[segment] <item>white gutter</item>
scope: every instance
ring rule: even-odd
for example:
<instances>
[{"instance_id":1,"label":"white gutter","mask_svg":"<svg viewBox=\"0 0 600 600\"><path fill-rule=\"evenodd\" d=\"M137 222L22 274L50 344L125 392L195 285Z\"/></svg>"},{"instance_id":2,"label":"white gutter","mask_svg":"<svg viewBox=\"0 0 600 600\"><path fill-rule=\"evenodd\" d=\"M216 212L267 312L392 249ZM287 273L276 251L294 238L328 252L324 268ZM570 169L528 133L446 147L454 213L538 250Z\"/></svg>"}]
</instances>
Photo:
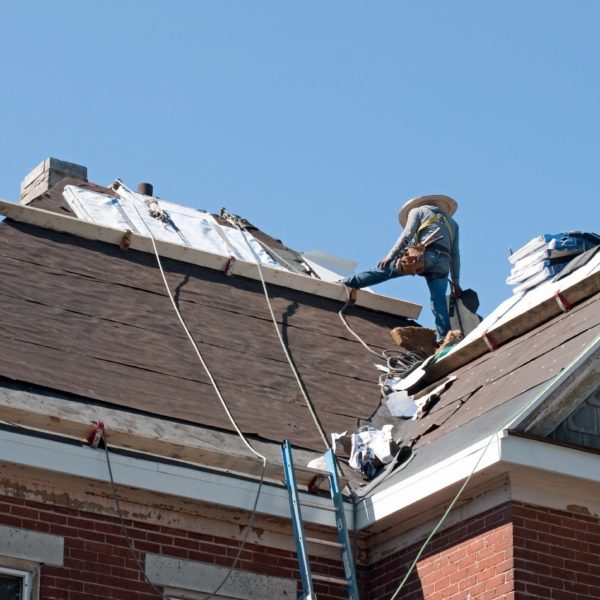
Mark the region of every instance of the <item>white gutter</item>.
<instances>
[{"instance_id":1,"label":"white gutter","mask_svg":"<svg viewBox=\"0 0 600 600\"><path fill-rule=\"evenodd\" d=\"M120 245L124 235L124 230L99 225L61 214L28 206L23 206L0 199L0 214L13 220L60 232L116 245ZM279 269L263 266L262 270L266 283L273 284L342 302L346 302L346 291L342 285ZM201 250L162 241L156 241L160 256L224 272L227 267L229 258ZM422 306L359 289L355 305L393 315L414 319L418 318ZM237 260L233 266L232 274L255 280L260 280L258 269L255 263ZM150 237L132 233L129 248L147 253L154 254Z\"/></svg>"},{"instance_id":2,"label":"white gutter","mask_svg":"<svg viewBox=\"0 0 600 600\"><path fill-rule=\"evenodd\" d=\"M600 455L543 441L512 435L506 429L500 434L494 434L463 451L431 467L379 492L375 492L356 506L355 531L367 528L382 519L425 500L451 486L460 484L472 474L480 473L495 465L493 476L497 475L499 471L508 472L516 466L529 468L600 484Z\"/></svg>"},{"instance_id":3,"label":"white gutter","mask_svg":"<svg viewBox=\"0 0 600 600\"><path fill-rule=\"evenodd\" d=\"M190 468L183 465L162 463L149 458L139 458L111 453L110 458L115 484L184 498L188 500L210 503L246 511L252 511L259 485L257 481ZM0 430L0 461L105 482L110 481L105 451L87 446L80 446L9 431ZM287 491L282 487L263 484L257 507L258 513L285 518L290 518L290 509ZM330 499L308 494L300 493L303 521L335 527L335 520ZM346 521L352 524L352 505L348 504L346 508Z\"/></svg>"},{"instance_id":4,"label":"white gutter","mask_svg":"<svg viewBox=\"0 0 600 600\"><path fill-rule=\"evenodd\" d=\"M375 490L372 494L356 505L355 522L355 529L360 530L373 524L377 521L417 503L455 484L461 483L473 472L477 473L497 463L500 459L498 442L494 440L496 433L483 439L460 452L380 491Z\"/></svg>"}]
</instances>

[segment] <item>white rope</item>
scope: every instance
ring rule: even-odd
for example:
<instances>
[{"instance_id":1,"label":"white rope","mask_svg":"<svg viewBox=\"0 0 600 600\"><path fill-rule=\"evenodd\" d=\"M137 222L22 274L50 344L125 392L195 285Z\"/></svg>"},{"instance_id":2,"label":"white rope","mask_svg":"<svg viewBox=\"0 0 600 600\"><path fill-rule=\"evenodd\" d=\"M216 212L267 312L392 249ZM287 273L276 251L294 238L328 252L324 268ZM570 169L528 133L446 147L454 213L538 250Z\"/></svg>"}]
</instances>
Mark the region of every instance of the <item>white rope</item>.
<instances>
[{"instance_id":1,"label":"white rope","mask_svg":"<svg viewBox=\"0 0 600 600\"><path fill-rule=\"evenodd\" d=\"M262 490L267 461L266 457L254 449L238 426L229 409L213 376L188 328L174 299L167 280L153 234L145 222L137 208L134 193L121 182L118 184L128 192L134 200L132 205L149 234L159 269L165 288L178 319L187 336L215 391L232 425L249 451L262 461L262 471L253 507L246 527L246 531L233 562L224 578L214 591L202 600L208 600L214 597L225 584L233 572L238 563L247 540L251 525L256 515L259 498ZM157 589L144 574L153 589ZM117 500L117 509L121 515L120 507ZM160 594L164 599L170 600L166 595ZM106 455L110 470L110 464L107 451ZM115 499L117 499L116 492L114 492ZM111 480L114 484L111 471Z\"/></svg>"},{"instance_id":2,"label":"white rope","mask_svg":"<svg viewBox=\"0 0 600 600\"><path fill-rule=\"evenodd\" d=\"M418 364L422 362L426 357L417 353L408 351L403 352L399 352L395 349L390 349L379 352L374 351L350 326L344 317L344 313L350 304L350 289L344 285L347 296L347 301L338 313L342 322L351 335L357 339L366 350L375 356L385 360L389 372L379 377L379 384L383 391L388 379L401 376Z\"/></svg>"},{"instance_id":3,"label":"white rope","mask_svg":"<svg viewBox=\"0 0 600 600\"><path fill-rule=\"evenodd\" d=\"M311 415L321 436L326 448L330 448L327 436L320 422L309 397L303 385L296 367L293 362L279 329L275 315L272 306L260 262L260 260L246 235L246 231L234 221L230 221L240 231L255 259L264 294L272 321L281 346L303 397Z\"/></svg>"},{"instance_id":4,"label":"white rope","mask_svg":"<svg viewBox=\"0 0 600 600\"><path fill-rule=\"evenodd\" d=\"M193 347L197 357L202 365L232 425L248 449L257 457L266 462L266 457L261 454L252 447L238 426L233 417L212 374L203 357L181 314L171 291L165 274L157 247L155 239L150 229L146 224L136 206L136 202L132 202L133 207L143 223L149 235L162 279L167 293L178 319L185 333ZM128 193L134 193L121 182L118 184L125 189ZM133 196L134 201L136 196Z\"/></svg>"},{"instance_id":5,"label":"white rope","mask_svg":"<svg viewBox=\"0 0 600 600\"><path fill-rule=\"evenodd\" d=\"M367 351L379 358L387 359L386 355L382 352L377 352L370 348L366 342L351 328L344 317L344 313L350 304L350 288L342 283L346 293L347 299L346 303L343 306L338 313L341 320L344 325L351 335L360 342Z\"/></svg>"}]
</instances>

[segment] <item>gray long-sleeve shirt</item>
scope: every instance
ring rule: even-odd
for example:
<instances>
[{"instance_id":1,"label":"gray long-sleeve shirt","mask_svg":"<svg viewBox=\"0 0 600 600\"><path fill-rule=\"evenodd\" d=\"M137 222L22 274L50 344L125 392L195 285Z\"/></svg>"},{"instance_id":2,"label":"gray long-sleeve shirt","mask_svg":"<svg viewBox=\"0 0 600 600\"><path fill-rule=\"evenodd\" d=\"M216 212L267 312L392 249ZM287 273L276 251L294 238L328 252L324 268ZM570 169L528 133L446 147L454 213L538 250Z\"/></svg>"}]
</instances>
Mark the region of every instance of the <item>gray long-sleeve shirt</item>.
<instances>
[{"instance_id":1,"label":"gray long-sleeve shirt","mask_svg":"<svg viewBox=\"0 0 600 600\"><path fill-rule=\"evenodd\" d=\"M407 246L425 238L436 229L442 237L429 248L439 250L449 256L449 271L452 282L458 283L460 274L459 235L459 228L457 223L451 218L447 216L448 221L452 234L442 222L437 222L427 226L417 235L420 225L435 214L441 213L440 209L432 205L425 205L411 209L409 213L406 225L402 233L385 258L392 260L400 256Z\"/></svg>"}]
</instances>

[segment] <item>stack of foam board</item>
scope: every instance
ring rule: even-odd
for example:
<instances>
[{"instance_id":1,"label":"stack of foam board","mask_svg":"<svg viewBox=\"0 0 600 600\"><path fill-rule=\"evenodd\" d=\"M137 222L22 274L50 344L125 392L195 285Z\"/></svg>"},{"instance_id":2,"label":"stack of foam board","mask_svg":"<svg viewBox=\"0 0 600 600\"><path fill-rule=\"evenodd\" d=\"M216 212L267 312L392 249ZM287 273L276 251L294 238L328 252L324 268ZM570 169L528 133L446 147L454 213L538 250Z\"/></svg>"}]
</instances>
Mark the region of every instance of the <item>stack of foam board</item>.
<instances>
[{"instance_id":1,"label":"stack of foam board","mask_svg":"<svg viewBox=\"0 0 600 600\"><path fill-rule=\"evenodd\" d=\"M558 274L572 258L593 246L590 237L594 235L580 232L567 232L556 234L545 234L537 236L509 256L509 261L512 265L511 273L506 282L510 285L515 285L513 293L518 294L529 290Z\"/></svg>"}]
</instances>

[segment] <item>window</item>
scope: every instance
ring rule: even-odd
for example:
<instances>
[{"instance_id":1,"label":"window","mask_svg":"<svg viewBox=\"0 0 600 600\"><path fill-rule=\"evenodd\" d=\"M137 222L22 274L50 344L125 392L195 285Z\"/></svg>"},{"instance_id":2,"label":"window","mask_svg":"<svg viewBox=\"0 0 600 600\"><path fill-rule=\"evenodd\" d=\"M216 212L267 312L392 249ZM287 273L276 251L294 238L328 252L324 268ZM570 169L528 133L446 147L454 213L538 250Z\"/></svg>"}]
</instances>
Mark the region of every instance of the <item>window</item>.
<instances>
[{"instance_id":1,"label":"window","mask_svg":"<svg viewBox=\"0 0 600 600\"><path fill-rule=\"evenodd\" d=\"M30 600L32 596L31 594L32 588L32 573L29 571L24 571L0 567L0 600Z\"/></svg>"}]
</instances>

